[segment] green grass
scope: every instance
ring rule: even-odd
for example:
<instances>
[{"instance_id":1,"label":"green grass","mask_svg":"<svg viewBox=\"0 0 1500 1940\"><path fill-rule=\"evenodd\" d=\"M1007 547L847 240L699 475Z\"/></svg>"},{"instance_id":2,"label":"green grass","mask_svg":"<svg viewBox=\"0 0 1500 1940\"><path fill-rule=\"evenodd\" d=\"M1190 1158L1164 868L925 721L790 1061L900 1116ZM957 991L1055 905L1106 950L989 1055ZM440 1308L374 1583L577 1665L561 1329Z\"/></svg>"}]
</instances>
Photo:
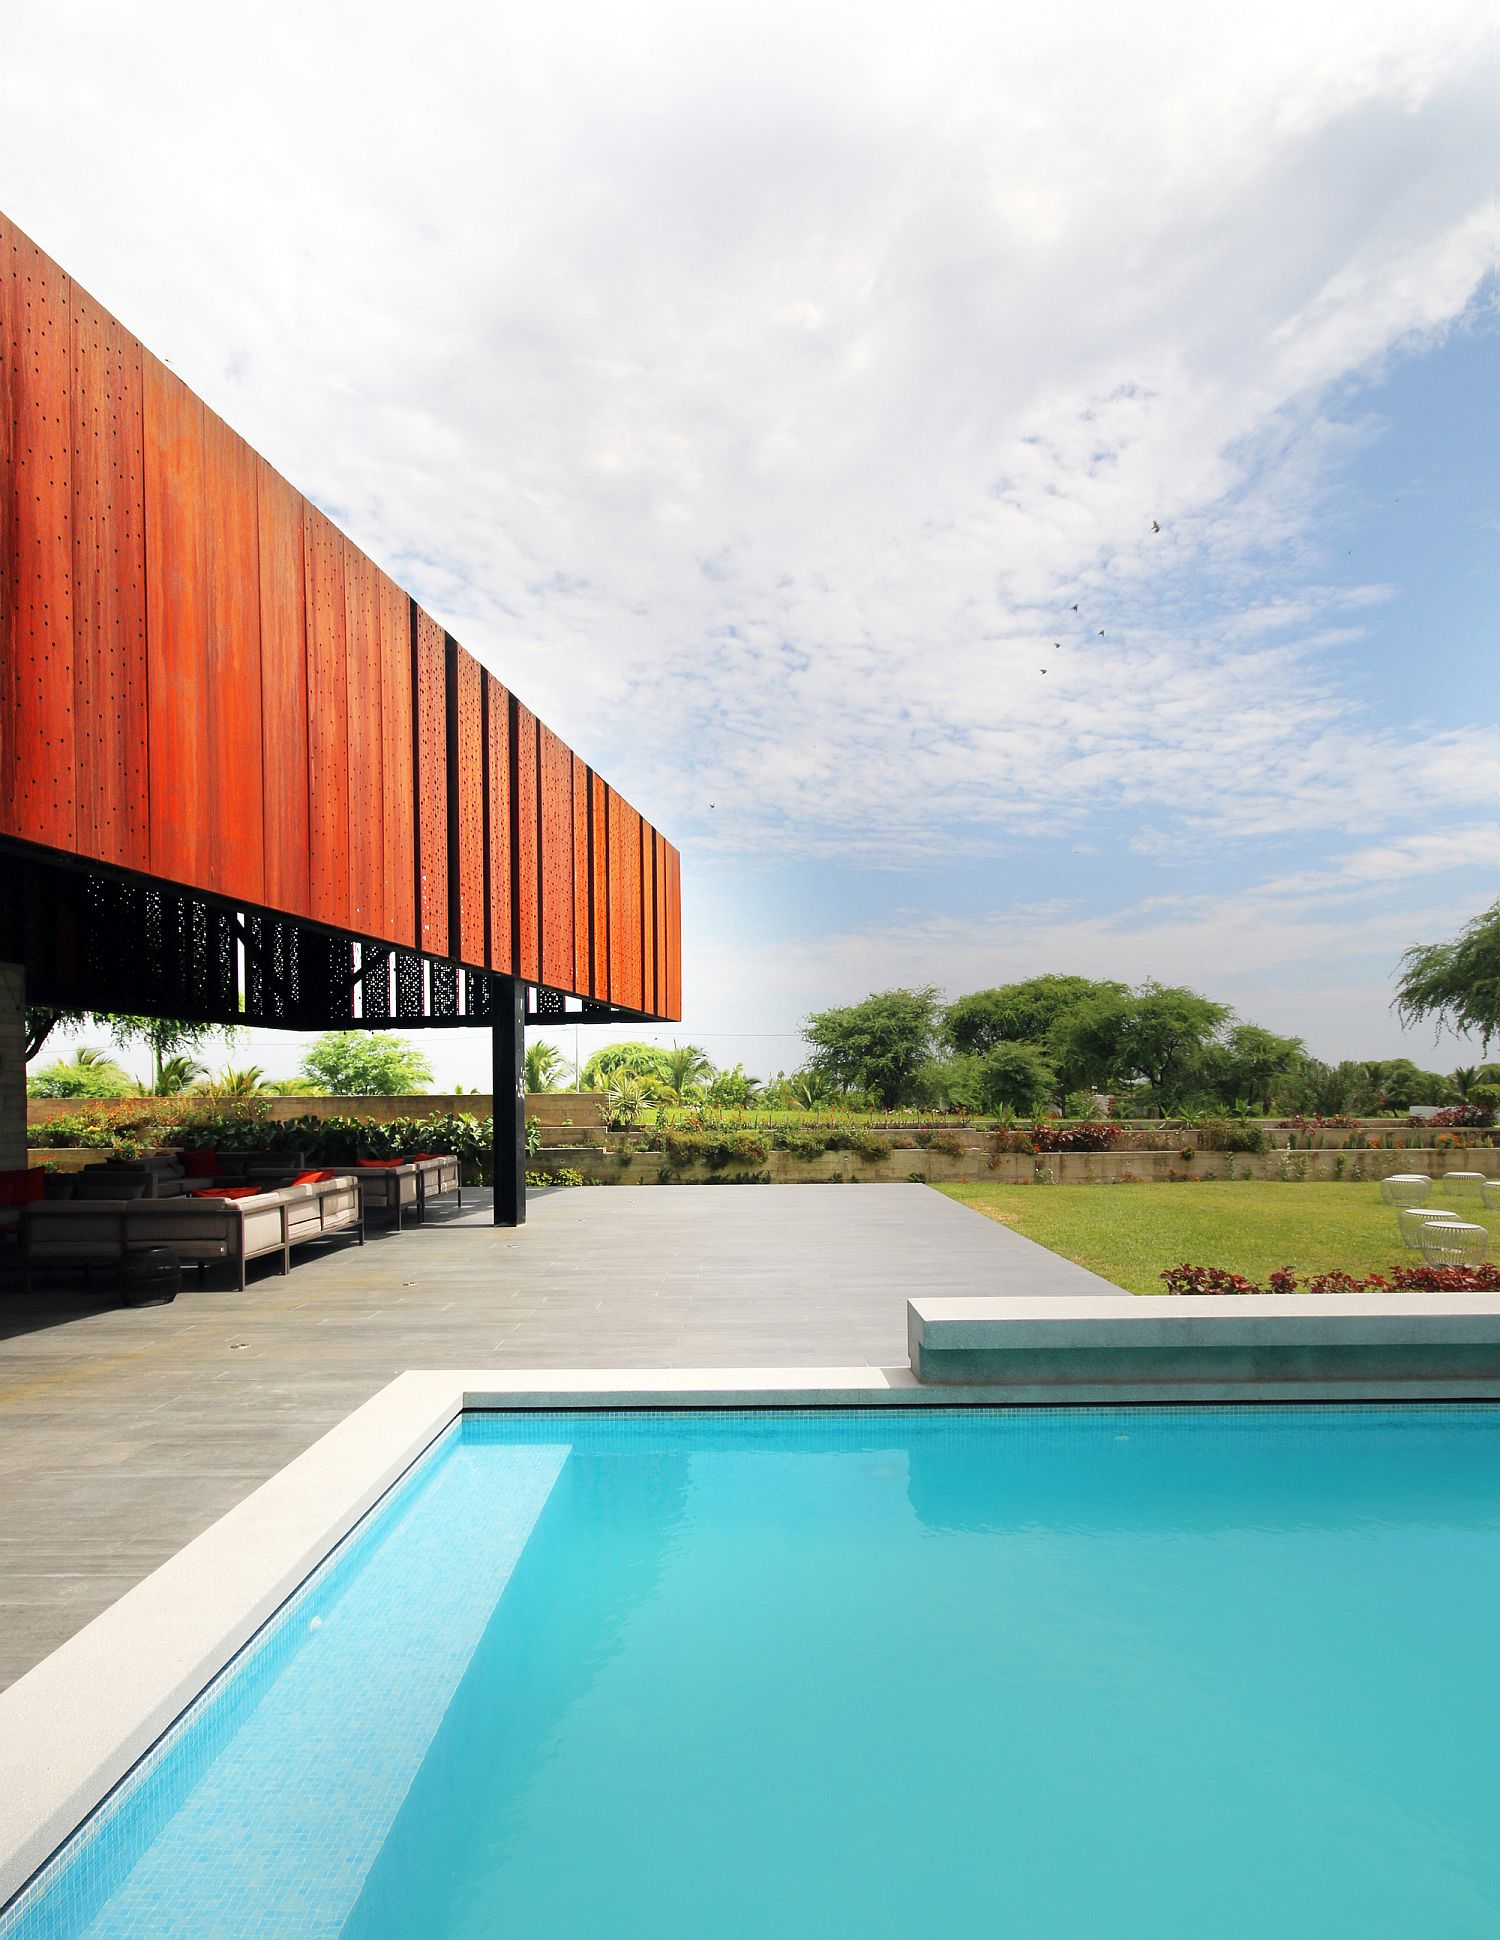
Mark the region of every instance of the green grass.
<instances>
[{"instance_id":1,"label":"green grass","mask_svg":"<svg viewBox=\"0 0 1500 1940\"><path fill-rule=\"evenodd\" d=\"M940 1185L935 1189L1133 1292L1162 1293L1161 1271L1182 1262L1226 1268L1264 1284L1270 1271L1288 1265L1301 1274L1339 1269L1358 1276L1417 1261L1400 1246L1395 1209L1384 1205L1374 1183L1219 1182L1122 1185L1022 1186L983 1182Z\"/></svg>"}]
</instances>

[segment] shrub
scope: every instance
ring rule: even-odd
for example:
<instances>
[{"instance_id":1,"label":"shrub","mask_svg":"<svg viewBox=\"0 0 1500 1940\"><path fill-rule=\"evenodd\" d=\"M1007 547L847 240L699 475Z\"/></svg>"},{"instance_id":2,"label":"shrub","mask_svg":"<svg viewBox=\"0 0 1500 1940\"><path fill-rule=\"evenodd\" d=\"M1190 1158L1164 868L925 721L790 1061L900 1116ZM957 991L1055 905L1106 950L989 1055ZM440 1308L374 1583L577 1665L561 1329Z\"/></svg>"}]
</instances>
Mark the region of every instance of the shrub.
<instances>
[{"instance_id":1,"label":"shrub","mask_svg":"<svg viewBox=\"0 0 1500 1940\"><path fill-rule=\"evenodd\" d=\"M1204 1149L1232 1153L1265 1153L1269 1148L1269 1139L1264 1127L1255 1123L1232 1119L1226 1116L1217 1116L1204 1119L1200 1128L1200 1139Z\"/></svg>"},{"instance_id":2,"label":"shrub","mask_svg":"<svg viewBox=\"0 0 1500 1940\"><path fill-rule=\"evenodd\" d=\"M788 1129L777 1131L773 1136L773 1142L776 1148L786 1151L789 1155L805 1162L816 1161L829 1147L829 1136L819 1131Z\"/></svg>"},{"instance_id":3,"label":"shrub","mask_svg":"<svg viewBox=\"0 0 1500 1940\"><path fill-rule=\"evenodd\" d=\"M1244 1295L1306 1293L1315 1295L1371 1291L1500 1292L1500 1265L1485 1263L1472 1266L1400 1267L1388 1275L1371 1274L1359 1279L1337 1270L1299 1277L1288 1267L1272 1272L1265 1287L1222 1268L1185 1264L1170 1268L1161 1273L1168 1293L1183 1295Z\"/></svg>"},{"instance_id":4,"label":"shrub","mask_svg":"<svg viewBox=\"0 0 1500 1940\"><path fill-rule=\"evenodd\" d=\"M1112 1149L1121 1141L1121 1131L1117 1125L1104 1122L1094 1122L1068 1126L1057 1124L1036 1123L1028 1132L1021 1148L1037 1153L1091 1152Z\"/></svg>"},{"instance_id":5,"label":"shrub","mask_svg":"<svg viewBox=\"0 0 1500 1940\"><path fill-rule=\"evenodd\" d=\"M1494 1125L1495 1113L1488 1105L1465 1104L1442 1109L1426 1118L1411 1117L1407 1121L1409 1125L1423 1125L1427 1127L1463 1127L1486 1128Z\"/></svg>"},{"instance_id":6,"label":"shrub","mask_svg":"<svg viewBox=\"0 0 1500 1940\"><path fill-rule=\"evenodd\" d=\"M551 1172L528 1169L525 1176L527 1186L540 1188L549 1186L580 1187L588 1183L581 1171L576 1168L563 1166Z\"/></svg>"}]
</instances>

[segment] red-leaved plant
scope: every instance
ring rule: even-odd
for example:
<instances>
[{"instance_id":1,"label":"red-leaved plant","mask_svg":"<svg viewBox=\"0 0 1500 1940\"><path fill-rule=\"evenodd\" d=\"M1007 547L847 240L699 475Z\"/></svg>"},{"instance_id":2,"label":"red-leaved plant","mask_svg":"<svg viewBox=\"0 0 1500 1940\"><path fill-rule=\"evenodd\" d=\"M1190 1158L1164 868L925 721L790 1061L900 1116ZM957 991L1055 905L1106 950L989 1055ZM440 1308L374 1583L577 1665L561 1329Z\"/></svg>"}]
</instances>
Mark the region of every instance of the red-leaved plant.
<instances>
[{"instance_id":1,"label":"red-leaved plant","mask_svg":"<svg viewBox=\"0 0 1500 1940\"><path fill-rule=\"evenodd\" d=\"M1192 1295L1332 1294L1371 1291L1465 1292L1500 1292L1500 1265L1486 1263L1469 1266L1415 1266L1399 1268L1387 1275L1371 1274L1359 1279L1337 1270L1299 1277L1289 1266L1272 1272L1265 1287L1223 1268L1185 1264L1166 1269L1161 1276L1169 1294Z\"/></svg>"}]
</instances>

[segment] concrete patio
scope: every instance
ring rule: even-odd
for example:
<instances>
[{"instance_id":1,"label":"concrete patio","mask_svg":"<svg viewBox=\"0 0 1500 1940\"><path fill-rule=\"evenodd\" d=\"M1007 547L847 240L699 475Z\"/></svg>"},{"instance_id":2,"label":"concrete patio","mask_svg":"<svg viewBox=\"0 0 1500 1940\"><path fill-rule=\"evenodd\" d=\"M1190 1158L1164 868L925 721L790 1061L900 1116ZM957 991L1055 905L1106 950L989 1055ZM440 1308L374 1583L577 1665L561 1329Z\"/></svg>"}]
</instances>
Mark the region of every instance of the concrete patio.
<instances>
[{"instance_id":1,"label":"concrete patio","mask_svg":"<svg viewBox=\"0 0 1500 1940\"><path fill-rule=\"evenodd\" d=\"M129 1310L68 1274L24 1302L8 1276L0 1312L0 1687L7 1685L397 1374L416 1367L613 1367L904 1366L909 1295L1118 1295L1109 1284L920 1185L560 1189L535 1195L525 1229L496 1230L485 1193L466 1194L466 1207L398 1236L374 1229L364 1249L342 1241L303 1251L288 1279L262 1264L244 1294L188 1284L173 1306Z\"/></svg>"}]
</instances>

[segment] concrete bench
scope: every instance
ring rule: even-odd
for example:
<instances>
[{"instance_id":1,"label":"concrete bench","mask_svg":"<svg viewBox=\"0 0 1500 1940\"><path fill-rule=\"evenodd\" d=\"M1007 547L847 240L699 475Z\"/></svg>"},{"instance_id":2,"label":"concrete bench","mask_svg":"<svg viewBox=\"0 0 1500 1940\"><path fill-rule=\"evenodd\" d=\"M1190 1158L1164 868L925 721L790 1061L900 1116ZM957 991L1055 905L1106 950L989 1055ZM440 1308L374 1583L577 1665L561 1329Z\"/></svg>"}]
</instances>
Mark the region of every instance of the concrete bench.
<instances>
[{"instance_id":1,"label":"concrete bench","mask_svg":"<svg viewBox=\"0 0 1500 1940\"><path fill-rule=\"evenodd\" d=\"M1106 1297L918 1298L907 1302L910 1365L918 1381L1003 1401L1092 1403L1325 1399L1500 1398L1500 1294L1363 1293L1319 1296L1152 1296L1123 1301Z\"/></svg>"}]
</instances>

